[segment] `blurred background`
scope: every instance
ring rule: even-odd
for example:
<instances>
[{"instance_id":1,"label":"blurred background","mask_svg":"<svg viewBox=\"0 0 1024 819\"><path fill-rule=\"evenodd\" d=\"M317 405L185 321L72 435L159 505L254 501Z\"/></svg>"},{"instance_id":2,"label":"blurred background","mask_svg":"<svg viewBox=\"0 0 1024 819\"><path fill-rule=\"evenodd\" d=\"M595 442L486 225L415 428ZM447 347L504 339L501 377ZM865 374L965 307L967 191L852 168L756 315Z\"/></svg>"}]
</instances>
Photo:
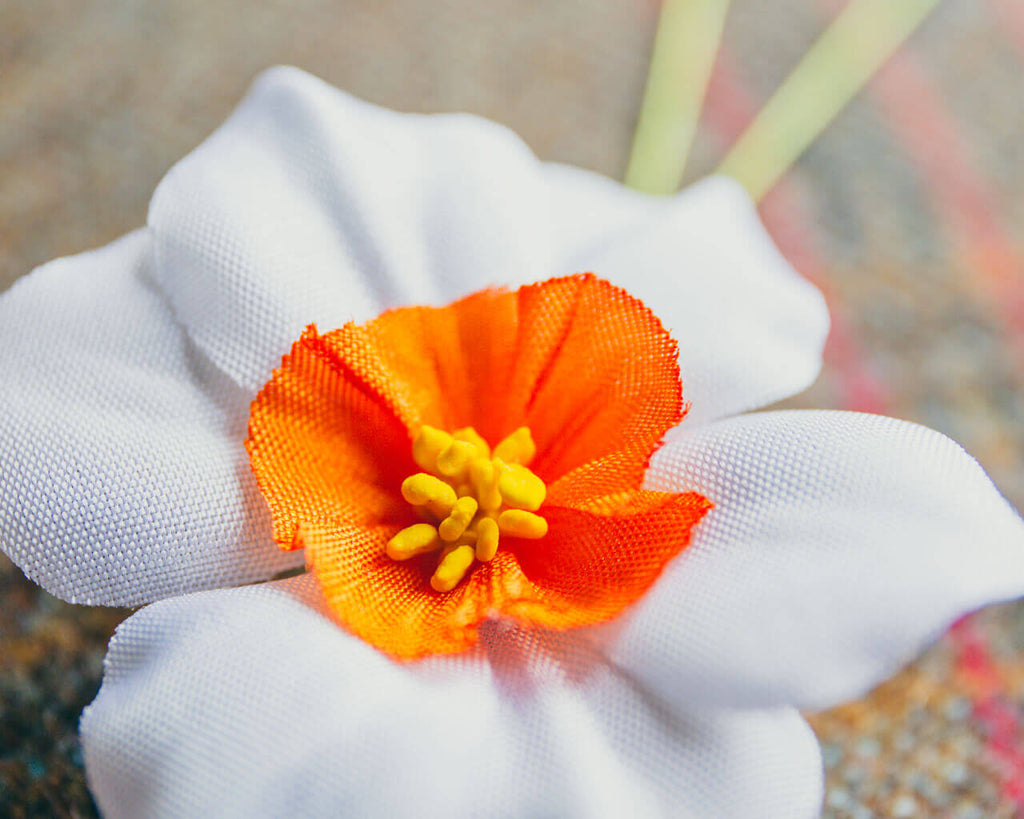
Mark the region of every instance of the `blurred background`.
<instances>
[{"instance_id":1,"label":"blurred background","mask_svg":"<svg viewBox=\"0 0 1024 819\"><path fill-rule=\"evenodd\" d=\"M101 245L144 222L150 193L171 164L204 139L228 114L256 73L272 63L292 63L375 103L407 111L466 110L492 118L515 129L541 158L572 163L622 178L638 113L660 4L657 0L300 0L254 3L237 0L176 0L155 4L117 0L0 0L0 292L44 260ZM1024 508L1024 4L1019 0L945 0L761 202L762 216L785 255L826 293L835 320L824 374L809 392L788 404L876 411L924 423L962 442L1017 507ZM1013 817L1024 813L1024 606L1012 603L963 620L922 659L864 700L811 718L823 745L828 780L827 817ZM37 589L0 555L0 816L92 816L75 732L78 715L98 688L105 642L126 611L68 607ZM686 179L708 174L847 0L733 0Z\"/></svg>"}]
</instances>

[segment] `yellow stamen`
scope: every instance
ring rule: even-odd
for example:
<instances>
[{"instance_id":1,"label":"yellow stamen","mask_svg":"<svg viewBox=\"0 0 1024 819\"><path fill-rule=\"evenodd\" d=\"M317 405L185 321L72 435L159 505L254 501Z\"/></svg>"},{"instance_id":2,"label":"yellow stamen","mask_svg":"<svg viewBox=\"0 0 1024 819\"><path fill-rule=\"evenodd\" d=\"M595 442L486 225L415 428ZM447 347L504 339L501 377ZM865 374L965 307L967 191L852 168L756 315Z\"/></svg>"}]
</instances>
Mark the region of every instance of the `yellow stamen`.
<instances>
[{"instance_id":1,"label":"yellow stamen","mask_svg":"<svg viewBox=\"0 0 1024 819\"><path fill-rule=\"evenodd\" d=\"M497 523L501 533L510 536L531 539L538 539L547 534L548 526L545 519L531 512L518 509L508 509L499 515Z\"/></svg>"},{"instance_id":2,"label":"yellow stamen","mask_svg":"<svg viewBox=\"0 0 1024 819\"><path fill-rule=\"evenodd\" d=\"M490 447L474 428L470 427L466 427L455 431L451 436L456 440L465 442L471 444L477 449L476 456L485 458L489 458L491 455Z\"/></svg>"},{"instance_id":3,"label":"yellow stamen","mask_svg":"<svg viewBox=\"0 0 1024 819\"><path fill-rule=\"evenodd\" d=\"M431 579L431 585L434 590L440 592L447 592L454 588L465 576L474 561L475 556L473 547L469 545L459 545L454 548L443 557L437 569Z\"/></svg>"},{"instance_id":4,"label":"yellow stamen","mask_svg":"<svg viewBox=\"0 0 1024 819\"><path fill-rule=\"evenodd\" d=\"M476 448L473 444L463 441L455 440L436 457L436 468L444 477L455 478L462 475L476 454Z\"/></svg>"},{"instance_id":5,"label":"yellow stamen","mask_svg":"<svg viewBox=\"0 0 1024 819\"><path fill-rule=\"evenodd\" d=\"M532 460L536 452L536 447L529 429L525 427L520 427L497 445L494 450L493 457L510 464L521 464L526 467Z\"/></svg>"},{"instance_id":6,"label":"yellow stamen","mask_svg":"<svg viewBox=\"0 0 1024 819\"><path fill-rule=\"evenodd\" d=\"M480 520L477 526L477 539L475 551L477 559L483 562L487 562L493 559L497 551L499 540L499 530L498 523L492 518L487 517Z\"/></svg>"},{"instance_id":7,"label":"yellow stamen","mask_svg":"<svg viewBox=\"0 0 1024 819\"><path fill-rule=\"evenodd\" d=\"M479 502L481 508L486 511L496 511L502 506L502 497L498 488L498 474L493 461L488 459L479 458L473 460L470 465L469 474L473 486L473 490Z\"/></svg>"},{"instance_id":8,"label":"yellow stamen","mask_svg":"<svg viewBox=\"0 0 1024 819\"><path fill-rule=\"evenodd\" d=\"M458 499L448 517L439 524L438 531L441 538L447 542L454 542L460 538L469 526L477 512L478 506L476 499L471 496L463 496Z\"/></svg>"},{"instance_id":9,"label":"yellow stamen","mask_svg":"<svg viewBox=\"0 0 1024 819\"><path fill-rule=\"evenodd\" d=\"M452 443L453 437L446 432L424 424L414 440L413 445L413 459L420 468L428 472L435 470L438 455Z\"/></svg>"},{"instance_id":10,"label":"yellow stamen","mask_svg":"<svg viewBox=\"0 0 1024 819\"><path fill-rule=\"evenodd\" d=\"M455 491L451 486L435 476L424 473L419 473L405 479L400 490L405 500L411 504L418 506L425 506L435 515L442 518L447 516L457 501L457 496Z\"/></svg>"},{"instance_id":11,"label":"yellow stamen","mask_svg":"<svg viewBox=\"0 0 1024 819\"><path fill-rule=\"evenodd\" d=\"M440 549L442 554L430 583L437 592L449 592L461 582L476 561L487 562L495 558L502 533L514 537L537 539L548 533L547 521L535 513L546 499L546 485L526 464L535 456L536 448L528 428L522 427L501 441L493 452L484 439L470 426L450 434L425 424L413 440L413 460L425 471L406 478L401 487L403 497L438 525L416 524L397 533L387 544L387 553L392 559L402 560Z\"/></svg>"},{"instance_id":12,"label":"yellow stamen","mask_svg":"<svg viewBox=\"0 0 1024 819\"><path fill-rule=\"evenodd\" d=\"M540 508L546 498L546 486L543 481L527 468L519 464L500 464L499 469L500 477L498 483L498 488L503 499L510 506L528 510L532 512Z\"/></svg>"},{"instance_id":13,"label":"yellow stamen","mask_svg":"<svg viewBox=\"0 0 1024 819\"><path fill-rule=\"evenodd\" d=\"M388 543L386 549L388 556L392 559L401 561L409 559L416 555L436 550L442 546L438 531L434 526L424 523L420 523L409 526L397 533Z\"/></svg>"}]
</instances>

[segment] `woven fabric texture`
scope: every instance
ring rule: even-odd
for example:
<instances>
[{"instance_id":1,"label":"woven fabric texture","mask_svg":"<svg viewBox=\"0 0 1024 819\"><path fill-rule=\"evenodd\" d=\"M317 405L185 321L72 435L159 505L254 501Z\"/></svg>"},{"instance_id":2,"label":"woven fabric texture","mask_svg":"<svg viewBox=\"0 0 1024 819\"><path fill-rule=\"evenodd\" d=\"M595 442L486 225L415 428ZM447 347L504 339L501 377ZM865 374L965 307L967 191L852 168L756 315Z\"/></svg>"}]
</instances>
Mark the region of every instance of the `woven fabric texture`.
<instances>
[{"instance_id":1,"label":"woven fabric texture","mask_svg":"<svg viewBox=\"0 0 1024 819\"><path fill-rule=\"evenodd\" d=\"M709 507L706 499L692 492L666 494L640 490L651 453L684 413L675 344L651 312L624 291L592 276L575 276L523 287L516 291L485 291L444 308L403 308L363 325L350 325L322 336L309 328L253 404L247 444L256 477L274 514L275 537L284 549L303 546L334 612L348 628L389 653L405 657L464 650L476 640L477 626L496 616L559 629L609 620L647 591L668 561L689 544L689 533ZM440 595L428 583L437 561L436 552L402 563L387 558L384 547L392 536L421 519L398 491L404 478L419 471L409 445L424 424L451 431L471 426L495 445L523 425L532 431L537 450L529 465L549 487L540 512L550 528L540 541L503 536L496 559L473 567L465 583Z\"/></svg>"},{"instance_id":2,"label":"woven fabric texture","mask_svg":"<svg viewBox=\"0 0 1024 819\"><path fill-rule=\"evenodd\" d=\"M785 703L816 710L861 695L915 655L960 615L987 603L1019 596L1024 580L1021 518L996 490L977 462L949 439L927 428L885 417L845 412L793 411L743 415L673 436L653 458L646 485L660 490L697 489L717 503L695 534L693 546L676 561L618 636L613 656L656 690L683 707L740 704L758 708Z\"/></svg>"},{"instance_id":3,"label":"woven fabric texture","mask_svg":"<svg viewBox=\"0 0 1024 819\"><path fill-rule=\"evenodd\" d=\"M545 277L552 266L540 168L525 145L510 130L467 116L403 116L363 103L295 69L266 71L233 116L203 146L173 168L155 191L148 218L155 235L159 279L190 334L215 362L247 388L257 390L308 323L334 329L349 320L367 320L387 308L407 304L441 304L479 288L484 282L514 284Z\"/></svg>"},{"instance_id":4,"label":"woven fabric texture","mask_svg":"<svg viewBox=\"0 0 1024 819\"><path fill-rule=\"evenodd\" d=\"M610 666L597 666L570 687L563 663L514 662L523 652L516 632L486 637L486 650L440 663L398 665L356 638L348 637L317 611L316 589L307 577L244 589L204 593L152 605L123 624L112 642L104 688L83 716L82 730L91 787L106 817L218 815L227 817L282 816L334 817L339 815L500 817L553 816L589 819L634 816L806 819L816 815L822 794L817 743L804 722L790 708L740 712L714 711L685 716L669 712Z\"/></svg>"},{"instance_id":5,"label":"woven fabric texture","mask_svg":"<svg viewBox=\"0 0 1024 819\"><path fill-rule=\"evenodd\" d=\"M483 287L517 285L580 272L596 272L651 305L685 352L686 390L698 418L731 414L791 395L807 386L817 374L829 319L821 296L782 259L760 222L751 201L734 181L711 179L676 197L658 199L629 192L602 176L577 169L540 165L512 132L472 116L403 116L372 107L293 69L273 69L262 76L231 118L207 141L170 171L155 192L148 219L156 240L157 278L194 341L226 372L255 394L308 323L328 331L351 320L365 321L390 308L412 304L444 304ZM773 311L761 310L761 299L771 299Z\"/></svg>"},{"instance_id":6,"label":"woven fabric texture","mask_svg":"<svg viewBox=\"0 0 1024 819\"><path fill-rule=\"evenodd\" d=\"M829 329L829 318L822 295L781 256L744 189L726 177L712 177L696 183L679 196L665 199L640 195L607 178L568 166L548 166L556 233L565 243L559 265L563 272L592 271L622 287L653 308L680 347L680 364L689 410L682 423L687 426L758 408L793 395L815 380L821 365L820 355Z\"/></svg>"},{"instance_id":7,"label":"woven fabric texture","mask_svg":"<svg viewBox=\"0 0 1024 819\"><path fill-rule=\"evenodd\" d=\"M291 69L267 74L227 126L170 174L154 200L151 228L109 248L42 269L0 302L4 330L26 314L15 340L31 368L15 355L0 360L22 376L7 426L15 459L2 475L4 549L62 593L168 595L220 580L223 585L270 576L289 556L267 560L270 522L249 517L253 485L242 468L247 403L301 329L291 325L347 310L334 301L366 281L387 281L379 306L495 281L480 259L514 258L578 259L645 299L679 341L684 393L695 408L652 462L645 484L652 491L697 488L716 505L701 540L674 562L641 603L607 626L553 634L494 627L478 652L406 666L393 663L327 622L307 604L308 580L172 599L135 614L121 629L109 657L104 688L82 724L88 774L102 808L111 814L229 813L232 805L273 814L280 794L293 812L413 810L428 796L457 813L535 812L540 799L564 815L620 815L628 806L650 815L811 816L819 807L822 767L814 742L791 704L822 704L865 688L966 608L1024 592L1024 570L1009 551L1022 542L1024 528L973 462L942 437L891 421L832 414L767 415L707 422L800 389L816 374L827 321L820 296L781 260L735 185L712 181L674 199L649 200L588 175L538 165L496 126L460 117L442 139L420 119L374 111ZM342 185L331 169L362 166L354 111L391 136L394 167L423 162L439 144L487 168L515 154L526 166L509 180L453 188L459 196L431 195L439 181L428 174L399 189L380 161L381 188L343 187L353 200L324 200L311 168ZM119 408L120 389L145 410L98 428L123 434L84 452L108 470L92 483L80 479L84 427L64 444L47 427L57 395L96 414ZM528 177L541 180L531 214L546 229L514 235L493 221ZM83 557L78 512L91 506L130 524L117 552L101 536ZM109 480L127 474L162 498L187 499L155 515L146 491L103 495ZM293 230L257 218L278 194L307 217ZM54 273L110 284L101 310ZM83 361L44 367L73 330L82 333ZM72 503L45 491L51 476L35 467L47 459L66 471ZM419 272L408 293L386 274L391 253ZM45 551L17 535L26 521L50 521ZM247 133L253 139L252 184L237 183ZM360 253L344 251L350 221L372 240ZM170 398L182 428L165 436L161 413ZM892 555L931 548L934 569ZM468 761L487 771L482 790L463 776ZM212 523L252 534L230 544ZM574 247L556 245L560 212ZM135 276L149 270L154 279L140 296ZM440 257L424 248L423 234L445 247ZM13 527L23 497L33 517ZM394 786L396 764L414 787ZM514 274L543 279L532 262ZM593 201L593 230L578 207Z\"/></svg>"},{"instance_id":8,"label":"woven fabric texture","mask_svg":"<svg viewBox=\"0 0 1024 819\"><path fill-rule=\"evenodd\" d=\"M0 545L32 579L59 596L75 602L133 605L191 590L252 582L301 563L301 556L280 554L270 539L270 520L240 443L244 439L249 397L196 350L174 319L153 279L150 235L143 229L101 250L49 264L15 286L0 302L0 521Z\"/></svg>"}]
</instances>

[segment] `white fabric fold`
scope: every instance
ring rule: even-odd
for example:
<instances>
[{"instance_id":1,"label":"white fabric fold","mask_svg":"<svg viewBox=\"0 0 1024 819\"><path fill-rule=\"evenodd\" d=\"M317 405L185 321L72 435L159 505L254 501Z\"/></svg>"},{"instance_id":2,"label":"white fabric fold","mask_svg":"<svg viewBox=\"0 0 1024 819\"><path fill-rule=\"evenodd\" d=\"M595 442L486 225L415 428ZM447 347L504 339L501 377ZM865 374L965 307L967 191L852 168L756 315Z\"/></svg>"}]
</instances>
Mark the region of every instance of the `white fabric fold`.
<instances>
[{"instance_id":1,"label":"white fabric fold","mask_svg":"<svg viewBox=\"0 0 1024 819\"><path fill-rule=\"evenodd\" d=\"M66 600L91 604L132 605L193 590L262 580L303 560L301 554L283 554L270 540L269 514L252 477L243 445L248 414L248 397L194 349L152 281L151 236L143 229L99 250L54 261L17 283L0 302L0 546L31 579Z\"/></svg>"},{"instance_id":2,"label":"white fabric fold","mask_svg":"<svg viewBox=\"0 0 1024 819\"><path fill-rule=\"evenodd\" d=\"M801 391L816 375L828 322L821 295L786 264L761 226L752 203L735 182L709 179L671 199L641 195L598 175L555 165L541 166L516 135L497 125L468 115L401 115L358 101L297 70L280 67L262 75L238 109L217 132L169 172L152 198L149 221L156 238L157 276L181 321L211 359L247 389L258 390L306 324L314 321L327 330L405 304L444 304L484 286L512 286L588 269L624 287L654 307L681 344L685 388L696 420L750 409Z\"/></svg>"},{"instance_id":3,"label":"white fabric fold","mask_svg":"<svg viewBox=\"0 0 1024 819\"><path fill-rule=\"evenodd\" d=\"M510 130L470 115L401 115L355 99L296 69L276 68L264 73L225 125L168 173L154 194L148 219L156 237L157 277L193 338L217 365L251 391L262 386L306 325L315 321L325 330L372 318L385 309L408 304L444 304L485 286L513 284L546 278L551 268L546 206L536 158Z\"/></svg>"},{"instance_id":4,"label":"white fabric fold","mask_svg":"<svg viewBox=\"0 0 1024 819\"><path fill-rule=\"evenodd\" d=\"M1024 595L1024 524L977 464L953 441L927 428L885 417L839 412L793 411L746 415L674 435L652 459L646 482L649 488L668 491L698 490L716 505L695 531L693 541L631 613L606 630L612 657L650 688L679 707L795 705L806 708L828 707L856 696L892 674L959 616L983 605Z\"/></svg>"},{"instance_id":5,"label":"white fabric fold","mask_svg":"<svg viewBox=\"0 0 1024 819\"><path fill-rule=\"evenodd\" d=\"M398 665L340 629L306 603L316 595L309 576L242 589L204 593L154 604L124 622L112 641L102 690L83 715L81 732L90 785L104 816L352 816L622 817L813 817L821 805L821 767L817 744L807 724L791 709L680 716L662 707L604 665L569 680L564 667L531 660L523 667L516 640L491 639L487 653Z\"/></svg>"},{"instance_id":6,"label":"white fabric fold","mask_svg":"<svg viewBox=\"0 0 1024 819\"><path fill-rule=\"evenodd\" d=\"M829 323L827 308L819 291L795 272L777 250L758 217L754 204L738 183L726 177L710 177L667 199L636 193L602 176L566 166L545 166L552 198L552 235L559 238L555 267L573 271L590 270L626 289L653 309L679 344L684 397L692 404L683 428L769 404L804 390L817 376Z\"/></svg>"}]
</instances>

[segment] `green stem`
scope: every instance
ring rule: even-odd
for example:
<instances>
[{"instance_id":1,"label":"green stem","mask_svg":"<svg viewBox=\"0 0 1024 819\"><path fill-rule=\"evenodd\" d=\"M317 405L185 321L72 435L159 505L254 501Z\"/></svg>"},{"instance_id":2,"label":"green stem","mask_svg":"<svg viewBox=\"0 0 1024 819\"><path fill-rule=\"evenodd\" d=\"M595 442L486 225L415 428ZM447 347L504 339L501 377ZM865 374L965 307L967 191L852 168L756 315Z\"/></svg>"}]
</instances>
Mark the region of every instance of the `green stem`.
<instances>
[{"instance_id":1,"label":"green stem","mask_svg":"<svg viewBox=\"0 0 1024 819\"><path fill-rule=\"evenodd\" d=\"M733 176L744 185L754 200L760 200L763 196L936 6L940 0L851 0L793 70L732 148L719 167L718 172Z\"/></svg>"},{"instance_id":2,"label":"green stem","mask_svg":"<svg viewBox=\"0 0 1024 819\"><path fill-rule=\"evenodd\" d=\"M721 38L729 0L664 0L655 37L648 79L625 180L626 185L648 193L671 194L679 188L692 144L711 71Z\"/></svg>"}]
</instances>

